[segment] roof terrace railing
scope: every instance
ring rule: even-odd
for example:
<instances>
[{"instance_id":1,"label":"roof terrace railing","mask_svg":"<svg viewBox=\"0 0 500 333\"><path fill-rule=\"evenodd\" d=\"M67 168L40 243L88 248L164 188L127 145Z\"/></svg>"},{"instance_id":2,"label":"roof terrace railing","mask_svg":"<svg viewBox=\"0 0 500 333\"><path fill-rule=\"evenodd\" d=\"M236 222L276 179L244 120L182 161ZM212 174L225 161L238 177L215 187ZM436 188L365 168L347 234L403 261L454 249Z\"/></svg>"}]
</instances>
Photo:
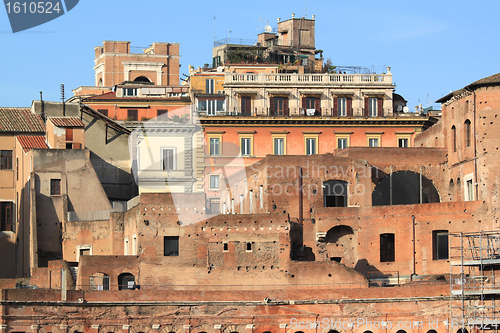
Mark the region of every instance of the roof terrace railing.
<instances>
[{"instance_id":1,"label":"roof terrace railing","mask_svg":"<svg viewBox=\"0 0 500 333\"><path fill-rule=\"evenodd\" d=\"M321 84L326 85L359 84L388 85L392 85L392 74L294 74L296 73L286 74L276 73L270 74L262 73L258 74L250 73L226 73L225 78L225 84L238 83L260 83L265 84L274 82L281 83L293 83L309 85Z\"/></svg>"}]
</instances>

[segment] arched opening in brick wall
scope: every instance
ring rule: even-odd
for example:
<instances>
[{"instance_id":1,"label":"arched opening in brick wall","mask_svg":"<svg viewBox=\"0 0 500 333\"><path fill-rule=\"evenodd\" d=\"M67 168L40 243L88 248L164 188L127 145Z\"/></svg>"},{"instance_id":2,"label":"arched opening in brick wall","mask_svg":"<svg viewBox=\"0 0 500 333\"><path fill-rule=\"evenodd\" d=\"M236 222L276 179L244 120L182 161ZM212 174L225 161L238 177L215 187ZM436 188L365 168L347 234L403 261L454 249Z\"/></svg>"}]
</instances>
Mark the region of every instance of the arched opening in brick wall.
<instances>
[{"instance_id":1,"label":"arched opening in brick wall","mask_svg":"<svg viewBox=\"0 0 500 333\"><path fill-rule=\"evenodd\" d=\"M90 290L109 290L110 282L110 278L107 274L100 272L101 273L96 273L88 278L90 279L89 280Z\"/></svg>"},{"instance_id":2,"label":"arched opening in brick wall","mask_svg":"<svg viewBox=\"0 0 500 333\"><path fill-rule=\"evenodd\" d=\"M123 273L118 276L118 280L119 290L134 289L135 289L135 276L130 273Z\"/></svg>"},{"instance_id":3,"label":"arched opening in brick wall","mask_svg":"<svg viewBox=\"0 0 500 333\"><path fill-rule=\"evenodd\" d=\"M321 246L327 255L327 260L332 261L336 261L345 265L348 267L354 267L356 260L356 245L355 236L353 230L350 226L340 225L329 229L323 241L324 246Z\"/></svg>"},{"instance_id":4,"label":"arched opening in brick wall","mask_svg":"<svg viewBox=\"0 0 500 333\"><path fill-rule=\"evenodd\" d=\"M418 173L410 171L399 171L387 175L379 181L372 193L372 206L393 205L404 205L426 203L436 203L440 202L440 198L439 194L431 181L424 176Z\"/></svg>"},{"instance_id":5,"label":"arched opening in brick wall","mask_svg":"<svg viewBox=\"0 0 500 333\"><path fill-rule=\"evenodd\" d=\"M136 78L135 77L134 82L151 82L151 80L145 76L140 76Z\"/></svg>"}]
</instances>

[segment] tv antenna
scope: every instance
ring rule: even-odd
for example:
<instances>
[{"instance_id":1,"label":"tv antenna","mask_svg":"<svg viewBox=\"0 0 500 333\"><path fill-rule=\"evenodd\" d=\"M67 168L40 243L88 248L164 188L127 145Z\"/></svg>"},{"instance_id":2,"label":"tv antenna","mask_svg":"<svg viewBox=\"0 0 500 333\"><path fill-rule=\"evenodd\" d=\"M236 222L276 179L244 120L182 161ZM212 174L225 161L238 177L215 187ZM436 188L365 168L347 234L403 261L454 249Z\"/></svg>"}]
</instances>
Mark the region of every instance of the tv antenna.
<instances>
[{"instance_id":1,"label":"tv antenna","mask_svg":"<svg viewBox=\"0 0 500 333\"><path fill-rule=\"evenodd\" d=\"M216 34L215 29L216 16L214 16L213 30L214 40L214 45L215 43L216 37L215 32Z\"/></svg>"},{"instance_id":2,"label":"tv antenna","mask_svg":"<svg viewBox=\"0 0 500 333\"><path fill-rule=\"evenodd\" d=\"M305 9L304 9L300 11L305 11L305 17L307 20L307 2L305 2Z\"/></svg>"}]
</instances>

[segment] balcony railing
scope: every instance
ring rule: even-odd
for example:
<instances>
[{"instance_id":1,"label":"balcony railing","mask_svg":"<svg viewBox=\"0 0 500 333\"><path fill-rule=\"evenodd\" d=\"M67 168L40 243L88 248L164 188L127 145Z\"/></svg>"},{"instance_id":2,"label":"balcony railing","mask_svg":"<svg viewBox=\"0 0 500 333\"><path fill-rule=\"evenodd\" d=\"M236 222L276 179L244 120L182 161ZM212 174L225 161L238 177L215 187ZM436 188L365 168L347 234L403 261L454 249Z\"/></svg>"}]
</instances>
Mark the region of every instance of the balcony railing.
<instances>
[{"instance_id":1,"label":"balcony railing","mask_svg":"<svg viewBox=\"0 0 500 333\"><path fill-rule=\"evenodd\" d=\"M238 83L259 83L266 84L270 82L292 83L303 84L308 84L312 85L316 84L329 85L355 84L392 85L392 74L278 74L268 74L262 73L258 74L226 73L225 78L225 84Z\"/></svg>"},{"instance_id":2,"label":"balcony railing","mask_svg":"<svg viewBox=\"0 0 500 333\"><path fill-rule=\"evenodd\" d=\"M193 169L173 170L149 169L146 170L138 170L138 176L139 180L148 181L163 181L166 179L170 181L183 181L189 179L193 177Z\"/></svg>"}]
</instances>

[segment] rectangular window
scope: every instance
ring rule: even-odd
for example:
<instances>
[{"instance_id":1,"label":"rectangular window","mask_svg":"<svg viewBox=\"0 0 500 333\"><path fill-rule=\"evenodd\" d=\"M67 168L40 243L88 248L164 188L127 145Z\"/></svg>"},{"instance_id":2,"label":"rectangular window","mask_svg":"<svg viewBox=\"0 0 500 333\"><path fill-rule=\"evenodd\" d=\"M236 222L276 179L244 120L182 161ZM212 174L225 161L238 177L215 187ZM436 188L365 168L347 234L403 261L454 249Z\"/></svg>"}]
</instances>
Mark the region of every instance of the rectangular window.
<instances>
[{"instance_id":1,"label":"rectangular window","mask_svg":"<svg viewBox=\"0 0 500 333\"><path fill-rule=\"evenodd\" d=\"M223 245L223 250L224 252L228 252L229 251L228 247L228 243L226 242L224 242Z\"/></svg>"},{"instance_id":2,"label":"rectangular window","mask_svg":"<svg viewBox=\"0 0 500 333\"><path fill-rule=\"evenodd\" d=\"M137 96L138 94L138 89L136 88L124 88L123 91L123 96L131 97L132 96Z\"/></svg>"},{"instance_id":3,"label":"rectangular window","mask_svg":"<svg viewBox=\"0 0 500 333\"><path fill-rule=\"evenodd\" d=\"M241 155L244 156L250 156L251 154L251 138L241 138Z\"/></svg>"},{"instance_id":4,"label":"rectangular window","mask_svg":"<svg viewBox=\"0 0 500 333\"><path fill-rule=\"evenodd\" d=\"M127 112L127 120L130 121L137 121L138 119L138 110L136 109L128 109Z\"/></svg>"},{"instance_id":5,"label":"rectangular window","mask_svg":"<svg viewBox=\"0 0 500 333\"><path fill-rule=\"evenodd\" d=\"M384 234L380 234L380 262L391 262L395 261L395 235L392 233L386 233Z\"/></svg>"},{"instance_id":6,"label":"rectangular window","mask_svg":"<svg viewBox=\"0 0 500 333\"><path fill-rule=\"evenodd\" d=\"M340 149L344 149L348 147L348 139L346 138L338 138L337 141L337 148Z\"/></svg>"},{"instance_id":7,"label":"rectangular window","mask_svg":"<svg viewBox=\"0 0 500 333\"><path fill-rule=\"evenodd\" d=\"M157 110L157 117L158 117L167 113L169 111L164 109L159 110L161 109Z\"/></svg>"},{"instance_id":8,"label":"rectangular window","mask_svg":"<svg viewBox=\"0 0 500 333\"><path fill-rule=\"evenodd\" d=\"M398 141L398 147L409 147L408 142L409 140L406 138L399 138Z\"/></svg>"},{"instance_id":9,"label":"rectangular window","mask_svg":"<svg viewBox=\"0 0 500 333\"><path fill-rule=\"evenodd\" d=\"M283 155L285 154L284 150L285 146L284 143L285 139L283 138L274 138L274 155Z\"/></svg>"},{"instance_id":10,"label":"rectangular window","mask_svg":"<svg viewBox=\"0 0 500 333\"><path fill-rule=\"evenodd\" d=\"M317 153L316 150L316 139L314 138L306 138L306 142L305 140L306 146L306 155L312 155Z\"/></svg>"},{"instance_id":11,"label":"rectangular window","mask_svg":"<svg viewBox=\"0 0 500 333\"><path fill-rule=\"evenodd\" d=\"M12 167L13 151L11 150L1 150L0 155L0 170L11 170L14 168Z\"/></svg>"},{"instance_id":12,"label":"rectangular window","mask_svg":"<svg viewBox=\"0 0 500 333\"><path fill-rule=\"evenodd\" d=\"M378 138L370 138L368 139L369 147L379 147L379 142Z\"/></svg>"},{"instance_id":13,"label":"rectangular window","mask_svg":"<svg viewBox=\"0 0 500 333\"><path fill-rule=\"evenodd\" d=\"M13 202L1 202L0 205L0 227L1 227L0 231L13 231Z\"/></svg>"},{"instance_id":14,"label":"rectangular window","mask_svg":"<svg viewBox=\"0 0 500 333\"><path fill-rule=\"evenodd\" d=\"M466 201L473 201L474 199L474 194L473 183L472 179L467 179L466 182L466 190L467 192Z\"/></svg>"},{"instance_id":15,"label":"rectangular window","mask_svg":"<svg viewBox=\"0 0 500 333\"><path fill-rule=\"evenodd\" d=\"M369 98L369 110L368 114L370 117L374 117L378 115L377 106L377 98Z\"/></svg>"},{"instance_id":16,"label":"rectangular window","mask_svg":"<svg viewBox=\"0 0 500 333\"><path fill-rule=\"evenodd\" d=\"M108 117L108 110L106 109L98 109L97 111L107 117Z\"/></svg>"},{"instance_id":17,"label":"rectangular window","mask_svg":"<svg viewBox=\"0 0 500 333\"><path fill-rule=\"evenodd\" d=\"M252 98L249 96L241 96L241 114L244 116L251 116L251 112Z\"/></svg>"},{"instance_id":18,"label":"rectangular window","mask_svg":"<svg viewBox=\"0 0 500 333\"><path fill-rule=\"evenodd\" d=\"M61 195L61 179L51 179L50 188L50 194L53 195Z\"/></svg>"},{"instance_id":19,"label":"rectangular window","mask_svg":"<svg viewBox=\"0 0 500 333\"><path fill-rule=\"evenodd\" d=\"M215 89L214 88L214 79L206 79L205 82L205 87L206 85L205 93L208 94L214 94Z\"/></svg>"},{"instance_id":20,"label":"rectangular window","mask_svg":"<svg viewBox=\"0 0 500 333\"><path fill-rule=\"evenodd\" d=\"M433 242L433 259L436 260L449 259L449 250L448 235L448 231L446 230L435 230L432 232Z\"/></svg>"},{"instance_id":21,"label":"rectangular window","mask_svg":"<svg viewBox=\"0 0 500 333\"><path fill-rule=\"evenodd\" d=\"M162 166L163 170L175 170L175 153L174 148L164 148L166 149L162 149Z\"/></svg>"},{"instance_id":22,"label":"rectangular window","mask_svg":"<svg viewBox=\"0 0 500 333\"><path fill-rule=\"evenodd\" d=\"M220 214L220 199L218 198L210 198L208 202L208 209L207 214Z\"/></svg>"},{"instance_id":23,"label":"rectangular window","mask_svg":"<svg viewBox=\"0 0 500 333\"><path fill-rule=\"evenodd\" d=\"M220 187L220 175L210 175L210 189L219 189Z\"/></svg>"},{"instance_id":24,"label":"rectangular window","mask_svg":"<svg viewBox=\"0 0 500 333\"><path fill-rule=\"evenodd\" d=\"M347 116L347 99L344 97L340 97L342 98L338 98L338 116Z\"/></svg>"},{"instance_id":25,"label":"rectangular window","mask_svg":"<svg viewBox=\"0 0 500 333\"><path fill-rule=\"evenodd\" d=\"M209 150L210 156L219 156L220 154L220 139L218 138L210 138L210 152Z\"/></svg>"},{"instance_id":26,"label":"rectangular window","mask_svg":"<svg viewBox=\"0 0 500 333\"><path fill-rule=\"evenodd\" d=\"M179 256L179 236L164 236L164 256Z\"/></svg>"}]
</instances>

